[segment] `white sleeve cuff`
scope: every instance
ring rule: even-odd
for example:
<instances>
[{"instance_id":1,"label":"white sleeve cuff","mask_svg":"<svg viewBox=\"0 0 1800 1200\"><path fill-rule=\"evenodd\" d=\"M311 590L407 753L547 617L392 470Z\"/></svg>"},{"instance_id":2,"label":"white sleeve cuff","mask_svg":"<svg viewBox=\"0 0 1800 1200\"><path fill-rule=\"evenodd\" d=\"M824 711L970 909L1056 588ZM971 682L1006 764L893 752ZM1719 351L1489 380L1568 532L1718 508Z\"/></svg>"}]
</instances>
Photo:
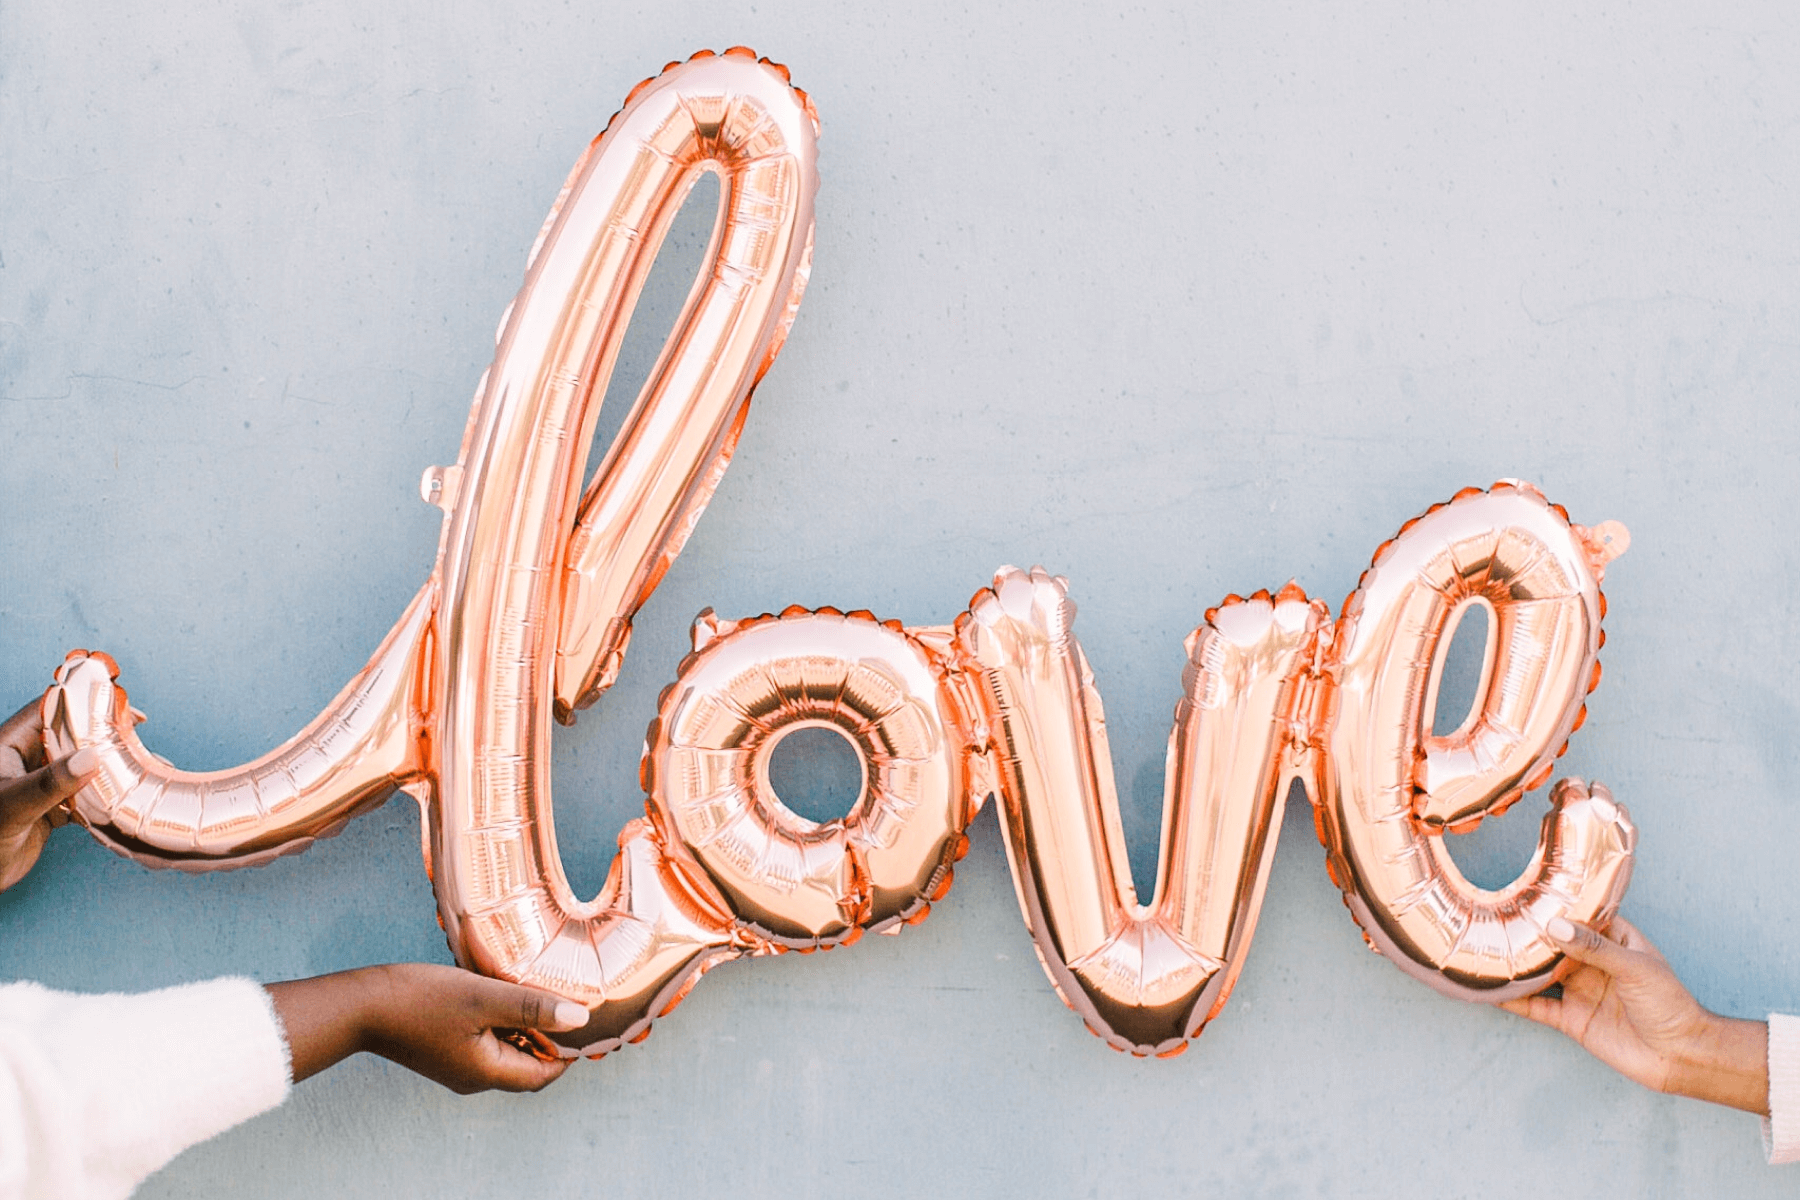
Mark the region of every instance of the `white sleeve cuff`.
<instances>
[{"instance_id":1,"label":"white sleeve cuff","mask_svg":"<svg viewBox=\"0 0 1800 1200\"><path fill-rule=\"evenodd\" d=\"M1769 1116L1763 1120L1764 1146L1771 1164L1800 1161L1800 1018L1772 1013L1768 1019Z\"/></svg>"},{"instance_id":2,"label":"white sleeve cuff","mask_svg":"<svg viewBox=\"0 0 1800 1200\"><path fill-rule=\"evenodd\" d=\"M250 980L227 978L137 995L78 995L54 992L29 982L0 987L0 1109L12 1110L15 1139L0 1156L0 1193L33 1197L123 1197L182 1150L283 1102L290 1088L289 1050L267 991Z\"/></svg>"}]
</instances>

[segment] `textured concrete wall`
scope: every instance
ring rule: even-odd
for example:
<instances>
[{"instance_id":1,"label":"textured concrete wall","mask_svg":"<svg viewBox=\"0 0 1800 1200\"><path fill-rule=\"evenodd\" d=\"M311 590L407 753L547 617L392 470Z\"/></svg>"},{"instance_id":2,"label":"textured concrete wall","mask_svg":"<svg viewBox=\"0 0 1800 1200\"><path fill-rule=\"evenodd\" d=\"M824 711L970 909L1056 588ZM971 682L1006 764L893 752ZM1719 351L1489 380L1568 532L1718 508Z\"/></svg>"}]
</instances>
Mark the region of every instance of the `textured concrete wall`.
<instances>
[{"instance_id":1,"label":"textured concrete wall","mask_svg":"<svg viewBox=\"0 0 1800 1200\"><path fill-rule=\"evenodd\" d=\"M1612 782L1642 828L1628 908L1710 1006L1745 1016L1800 1004L1794 767L1800 346L1800 24L1790 6L1371 5L1325 15L1295 6L784 5L335 3L298 6L5 5L0 26L0 698L23 702L72 645L112 651L155 749L195 769L241 763L300 728L363 662L430 567L439 515L416 499L419 469L454 458L472 390L543 214L573 160L635 82L698 47L747 43L789 64L825 121L814 283L715 503L643 618L621 684L556 745L557 829L577 886L599 887L617 827L638 809L638 742L700 607L732 615L825 602L926 624L951 618L997 564L1042 562L1070 576L1107 709L1135 868L1153 870L1164 744L1187 632L1220 596L1294 578L1335 603L1399 522L1462 486L1524 476L1584 521L1625 520L1636 542L1610 574L1606 678L1564 769ZM1289 810L1256 946L1228 1011L1181 1060L1139 1063L1106 1051L1055 999L1021 926L991 814L949 900L902 938L718 970L649 1040L534 1097L456 1099L383 1062L354 1062L302 1087L286 1107L185 1155L144 1190L147 1196L1176 1194L1443 1196L1553 1187L1562 1196L1780 1193L1795 1179L1762 1163L1754 1119L1640 1091L1543 1029L1436 996L1362 948L1298 802ZM194 878L144 871L65 830L29 882L0 899L0 973L78 989L141 988L232 971L272 979L397 958L445 958L405 801L267 870ZM1460 851L1478 880L1509 879L1535 837L1534 798ZM653 285L614 400L629 400L686 288L673 267ZM669 257L696 257L706 217L684 223Z\"/></svg>"}]
</instances>

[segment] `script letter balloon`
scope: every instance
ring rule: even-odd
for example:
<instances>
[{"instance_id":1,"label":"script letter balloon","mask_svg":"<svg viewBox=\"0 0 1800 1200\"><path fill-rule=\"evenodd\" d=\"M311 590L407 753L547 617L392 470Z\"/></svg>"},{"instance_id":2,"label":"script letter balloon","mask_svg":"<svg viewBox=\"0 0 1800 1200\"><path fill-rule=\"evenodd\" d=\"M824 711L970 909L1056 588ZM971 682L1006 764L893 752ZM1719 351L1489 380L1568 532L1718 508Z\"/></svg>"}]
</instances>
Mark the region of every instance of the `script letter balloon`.
<instances>
[{"instance_id":1,"label":"script letter balloon","mask_svg":"<svg viewBox=\"0 0 1800 1200\"><path fill-rule=\"evenodd\" d=\"M1329 654L1331 689L1318 817L1331 875L1370 942L1411 975L1454 997L1494 1002L1542 990L1566 968L1541 930L1553 916L1602 926L1615 914L1628 883L1636 830L1604 788L1571 783L1556 788L1536 853L1517 881L1496 892L1467 882L1443 846L1444 831L1468 826L1543 783L1585 714L1584 699L1599 679L1603 564L1626 548L1626 531L1614 522L1584 530L1526 485L1500 484L1487 493L1471 488L1416 519L1380 550L1345 607ZM1446 737L1430 737L1431 705L1450 624L1473 603L1492 612L1487 670L1475 711L1461 729Z\"/></svg>"},{"instance_id":2,"label":"script letter balloon","mask_svg":"<svg viewBox=\"0 0 1800 1200\"><path fill-rule=\"evenodd\" d=\"M538 1046L546 1055L598 1054L643 1036L713 966L737 956L830 948L921 920L949 889L969 820L996 793L1023 918L1058 994L1110 1045L1139 1055L1178 1053L1223 1007L1251 946L1290 783L1306 782L1332 877L1371 944L1442 993L1492 1002L1541 990L1568 968L1541 931L1553 916L1602 925L1616 912L1629 880L1636 830L1601 784L1558 783L1534 859L1510 886L1489 892L1464 879L1443 844L1547 781L1599 678L1604 567L1629 541L1616 522L1584 529L1523 483L1468 490L1412 521L1378 551L1336 624L1296 586L1225 601L1194 631L1168 749L1157 891L1140 905L1130 876L1102 708L1062 578L1003 567L951 627L911 627L829 608L726 622L707 612L645 738L646 818L627 823L602 894L581 902L562 872L551 801L550 737L617 677L635 616L679 553L728 466L756 386L781 348L810 274L818 128L812 104L779 67L742 49L700 54L639 85L574 168L532 248L522 288L504 316L454 464L425 472L421 492L445 513L436 566L363 671L295 738L253 762L221 772L182 772L145 748L114 660L99 652L71 652L42 701L45 742L53 757L94 746L100 769L70 809L100 842L143 863L198 871L252 865L304 848L403 787L422 804L424 852L449 945L464 966L583 1002L591 1021ZM718 216L706 263L652 373L584 496L580 476L630 315L672 221L702 172L721 176ZM783 736L811 725L842 732L863 764L861 795L844 818L813 823L784 806L768 784L768 759ZM1460 729L1440 737L1429 726L1450 635L1475 607L1492 616L1479 699Z\"/></svg>"},{"instance_id":3,"label":"script letter balloon","mask_svg":"<svg viewBox=\"0 0 1800 1200\"><path fill-rule=\"evenodd\" d=\"M1109 1045L1141 1055L1178 1053L1222 1007L1248 951L1274 851L1286 785L1303 762L1306 729L1293 723L1297 679L1325 613L1295 588L1226 604L1189 638L1190 660L1170 742L1157 892L1150 905L1138 905L1130 876L1099 695L1072 627L1075 612L1063 579L1004 567L957 625L961 645L976 673L995 758L1006 846L1022 911L1047 972L1062 997Z\"/></svg>"},{"instance_id":4,"label":"script letter balloon","mask_svg":"<svg viewBox=\"0 0 1800 1200\"><path fill-rule=\"evenodd\" d=\"M572 171L533 248L522 289L502 319L494 361L479 385L457 464L427 471L421 492L446 513L437 566L371 662L297 738L253 763L217 773L180 772L137 741L134 714L107 655L71 653L43 701L47 744L58 755L88 744L102 749L100 773L72 809L100 841L145 863L203 870L257 863L298 850L405 786L424 806L425 852L449 942L460 962L490 974L544 987L588 1004L595 1016L586 1029L562 1036L558 1053L600 1052L643 1033L712 963L757 947L716 893L671 865L657 830L646 821L628 824L604 892L586 904L572 897L557 857L549 793L549 723L592 701L618 667L634 614L679 551L728 464L753 389L781 347L808 277L816 184L816 113L780 67L740 49L698 55L641 84ZM584 502L579 474L634 302L676 211L704 170L722 176L719 215L707 261L658 363Z\"/></svg>"},{"instance_id":5,"label":"script letter balloon","mask_svg":"<svg viewBox=\"0 0 1800 1200\"><path fill-rule=\"evenodd\" d=\"M118 665L107 654L78 650L67 655L41 705L46 747L56 757L88 745L100 751L100 766L92 782L73 798L71 813L102 844L145 865L200 871L256 865L302 850L388 798L395 787L422 779L427 767L416 716L424 668L424 647L436 600L436 587L428 581L369 662L318 717L287 743L242 767L210 772L184 772L149 752L134 729L141 718L117 683Z\"/></svg>"},{"instance_id":6,"label":"script letter balloon","mask_svg":"<svg viewBox=\"0 0 1800 1200\"><path fill-rule=\"evenodd\" d=\"M609 331L593 374L598 381L609 377L625 321L649 272L656 249L703 168L724 174L727 194L713 238L710 274L703 275L583 501L562 563L563 591L555 659L556 715L569 724L613 682L625 654L633 617L671 566L725 472L747 417L749 396L783 345L809 278L813 234L814 148L818 122L804 93L790 88L787 101L734 90L724 82L739 55L728 51L725 63L684 68L696 79L684 85L647 83L642 90L665 94L680 85L681 105L627 154L608 151L594 167L601 180L583 182L579 163L540 240L550 240L569 191L614 187L625 201L603 254L620 261L609 290L597 293L600 327ZM577 441L586 445L597 405ZM719 75L717 86L698 77Z\"/></svg>"},{"instance_id":7,"label":"script letter balloon","mask_svg":"<svg viewBox=\"0 0 1800 1200\"><path fill-rule=\"evenodd\" d=\"M803 949L852 942L869 929L882 933L921 919L950 886L953 860L967 848L962 831L973 811L965 770L966 745L943 660L897 623L878 623L867 613L793 611L732 624L703 613L695 628L696 651L685 663L646 739L643 774L653 818L689 870L722 895L749 935L783 948ZM769 785L768 758L786 733L810 726L836 729L850 741L864 770L860 794L846 817L816 824L784 806Z\"/></svg>"},{"instance_id":8,"label":"script letter balloon","mask_svg":"<svg viewBox=\"0 0 1800 1200\"><path fill-rule=\"evenodd\" d=\"M809 105L780 72L745 51L695 57L636 89L566 185L507 318L470 420L459 462L445 472L442 618L434 659L432 772L436 785L427 823L439 907L452 949L466 966L583 1001L597 1012L589 1027L557 1038L568 1052L600 1052L646 1030L709 964L744 947L727 913L665 863L645 872L662 847L649 844L630 854L630 877L593 903L577 902L560 867L550 803L550 745L559 636L614 633L583 644L566 663L565 680L606 674L605 660L623 651L623 628L711 494L750 392L778 345L805 277L816 186L816 122ZM707 262L654 375L605 462L590 504L579 508L582 464L629 308L681 198L707 169L721 174L720 215ZM654 883L656 911L681 915L674 923L649 925L632 914L636 887Z\"/></svg>"}]
</instances>

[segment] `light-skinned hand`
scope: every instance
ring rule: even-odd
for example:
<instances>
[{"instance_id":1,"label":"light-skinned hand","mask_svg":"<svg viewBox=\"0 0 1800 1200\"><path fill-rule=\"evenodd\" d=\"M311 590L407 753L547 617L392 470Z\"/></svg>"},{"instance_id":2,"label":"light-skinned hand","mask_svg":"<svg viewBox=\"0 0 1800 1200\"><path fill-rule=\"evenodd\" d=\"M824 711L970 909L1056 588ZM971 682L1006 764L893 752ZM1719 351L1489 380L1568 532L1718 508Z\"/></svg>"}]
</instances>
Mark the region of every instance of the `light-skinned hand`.
<instances>
[{"instance_id":1,"label":"light-skinned hand","mask_svg":"<svg viewBox=\"0 0 1800 1200\"><path fill-rule=\"evenodd\" d=\"M1768 1114L1767 1024L1723 1017L1706 1010L1694 999L1653 944L1627 920L1614 918L1607 934L1557 917L1548 922L1545 932L1566 956L1581 965L1563 981L1561 999L1541 995L1504 1002L1502 1008L1565 1033L1602 1062L1643 1086L1762 1114Z\"/></svg>"}]
</instances>

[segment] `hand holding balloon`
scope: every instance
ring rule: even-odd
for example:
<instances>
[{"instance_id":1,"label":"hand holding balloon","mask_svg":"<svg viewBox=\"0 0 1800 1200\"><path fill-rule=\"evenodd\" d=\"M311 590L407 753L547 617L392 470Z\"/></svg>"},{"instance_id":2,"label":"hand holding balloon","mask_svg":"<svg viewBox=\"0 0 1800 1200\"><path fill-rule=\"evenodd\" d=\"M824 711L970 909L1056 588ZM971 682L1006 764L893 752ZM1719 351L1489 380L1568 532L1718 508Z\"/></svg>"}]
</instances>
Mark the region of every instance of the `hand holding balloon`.
<instances>
[{"instance_id":1,"label":"hand holding balloon","mask_svg":"<svg viewBox=\"0 0 1800 1200\"><path fill-rule=\"evenodd\" d=\"M46 764L39 704L36 698L0 725L0 891L17 884L34 866L53 827L66 821L66 814L59 820L59 808L85 784L98 767L98 753L86 748Z\"/></svg>"},{"instance_id":2,"label":"hand holding balloon","mask_svg":"<svg viewBox=\"0 0 1800 1200\"><path fill-rule=\"evenodd\" d=\"M1563 980L1561 999L1541 995L1505 1001L1500 1007L1565 1033L1602 1062L1645 1087L1766 1115L1769 1111L1768 1030L1765 1022L1725 1018L1703 1008L1686 989L1657 948L1628 921L1615 917L1608 935L1557 917L1547 923L1546 933L1563 954L1581 965Z\"/></svg>"},{"instance_id":3,"label":"hand holding balloon","mask_svg":"<svg viewBox=\"0 0 1800 1200\"><path fill-rule=\"evenodd\" d=\"M536 1092L563 1074L571 1060L539 1057L505 1039L506 1030L569 1030L586 1024L589 1014L582 1006L541 991L479 976L453 967L416 963L379 966L266 986L289 1039L293 1081L298 1082L355 1053L365 1051L385 1057L462 1095L492 1089Z\"/></svg>"},{"instance_id":4,"label":"hand holding balloon","mask_svg":"<svg viewBox=\"0 0 1800 1200\"><path fill-rule=\"evenodd\" d=\"M461 1094L491 1089L535 1092L567 1069L567 1060L545 1061L498 1036L495 1031L578 1028L589 1020L587 1009L549 994L435 964L392 964L267 986L289 1040L294 1081L298 1082L361 1050L384 1056ZM46 764L39 704L35 700L0 725L0 891L20 881L36 863L61 806L95 775L99 753L89 747Z\"/></svg>"}]
</instances>

